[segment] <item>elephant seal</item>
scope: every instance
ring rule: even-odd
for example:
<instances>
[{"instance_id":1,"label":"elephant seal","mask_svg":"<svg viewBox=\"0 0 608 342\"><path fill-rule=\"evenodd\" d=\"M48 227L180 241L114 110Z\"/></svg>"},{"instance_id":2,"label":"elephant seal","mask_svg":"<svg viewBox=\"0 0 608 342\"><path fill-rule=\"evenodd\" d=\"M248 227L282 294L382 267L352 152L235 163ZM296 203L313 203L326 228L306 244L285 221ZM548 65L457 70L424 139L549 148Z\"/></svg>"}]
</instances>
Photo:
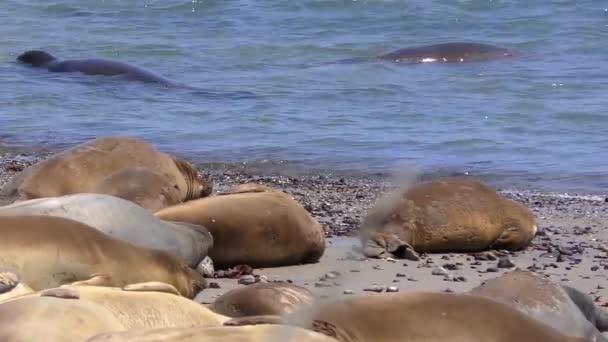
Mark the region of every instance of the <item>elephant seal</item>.
<instances>
[{"instance_id":1,"label":"elephant seal","mask_svg":"<svg viewBox=\"0 0 608 342\"><path fill-rule=\"evenodd\" d=\"M287 342L291 341L304 342L337 342L337 340L321 334L308 330L292 326L282 325L260 325L256 326L222 327L205 328L167 329L134 330L123 332L113 332L103 333L92 337L86 341L88 342L167 342L171 341L190 342L196 342L200 341L211 342L224 342L228 341L241 342Z\"/></svg>"},{"instance_id":2,"label":"elephant seal","mask_svg":"<svg viewBox=\"0 0 608 342\"><path fill-rule=\"evenodd\" d=\"M258 283L238 288L231 290L217 298L208 308L215 312L230 317L236 317L266 315L282 315L293 312L296 308L303 304L313 304L315 297L308 289L285 282L274 282L270 283Z\"/></svg>"},{"instance_id":3,"label":"elephant seal","mask_svg":"<svg viewBox=\"0 0 608 342\"><path fill-rule=\"evenodd\" d=\"M381 198L368 212L360 228L360 235L364 254L369 257L396 257L417 260L416 252L473 252L491 249L519 250L525 248L536 234L537 229L533 215L529 209L520 203L502 197L493 189L477 181L457 178L446 178L427 182L418 183L407 189L398 189L390 192Z\"/></svg>"},{"instance_id":4,"label":"elephant seal","mask_svg":"<svg viewBox=\"0 0 608 342\"><path fill-rule=\"evenodd\" d=\"M482 43L462 42L449 42L444 43L411 47L401 49L385 54L378 56L379 59L387 60L399 63L410 63L441 62L448 63L461 62L482 61L492 59L496 59L509 57L513 55L513 50L506 48Z\"/></svg>"},{"instance_id":5,"label":"elephant seal","mask_svg":"<svg viewBox=\"0 0 608 342\"><path fill-rule=\"evenodd\" d=\"M588 340L564 335L547 325L529 317L512 307L484 297L462 294L431 292L410 292L408 293L390 293L371 296L358 296L301 308L295 312L282 317L283 324L293 325L319 332L344 342L383 341L387 342L396 341L487 341L500 342L523 341L551 341L555 342L578 341L582 342Z\"/></svg>"},{"instance_id":6,"label":"elephant seal","mask_svg":"<svg viewBox=\"0 0 608 342\"><path fill-rule=\"evenodd\" d=\"M66 299L73 299L92 303L103 308L117 319L125 329L180 328L197 327L219 327L230 318L216 313L209 309L189 299L182 297L172 285L158 282L131 284L123 288L96 286L80 286L64 285L60 287L45 290L32 294L11 299L18 300L30 297L54 297Z\"/></svg>"},{"instance_id":7,"label":"elephant seal","mask_svg":"<svg viewBox=\"0 0 608 342\"><path fill-rule=\"evenodd\" d=\"M28 215L61 217L70 219L80 222L117 239L142 247L162 250L182 258L189 266L196 267L208 253L209 249L213 244L213 238L206 228L187 223L171 222L160 220L151 213L131 202L114 196L99 194L81 193L56 197L41 198L23 201L0 207L0 216L19 216Z\"/></svg>"},{"instance_id":8,"label":"elephant seal","mask_svg":"<svg viewBox=\"0 0 608 342\"><path fill-rule=\"evenodd\" d=\"M543 322L564 334L572 336L584 337L592 341L601 341L603 337L597 327L606 328L606 314L594 305L591 299L583 293L573 288L566 289L558 284L554 283L547 279L530 271L514 270L503 274L496 278L486 280L480 285L468 292L469 294L486 297L512 306L531 317ZM591 319L587 318L577 303L591 302L593 311L587 310ZM571 297L569 290L573 293Z\"/></svg>"},{"instance_id":9,"label":"elephant seal","mask_svg":"<svg viewBox=\"0 0 608 342\"><path fill-rule=\"evenodd\" d=\"M174 86L177 84L168 79L143 68L122 62L108 59L91 59L69 60L60 61L56 57L45 51L39 50L30 50L20 54L17 58L18 61L29 65L33 67L40 67L52 72L80 72L87 75L120 76L124 77L128 79L160 84L168 86Z\"/></svg>"},{"instance_id":10,"label":"elephant seal","mask_svg":"<svg viewBox=\"0 0 608 342\"><path fill-rule=\"evenodd\" d=\"M4 342L43 341L54 342L83 341L95 335L109 331L125 330L124 326L109 312L104 308L92 302L45 296L28 297L14 299L0 303L0 340Z\"/></svg>"},{"instance_id":11,"label":"elephant seal","mask_svg":"<svg viewBox=\"0 0 608 342\"><path fill-rule=\"evenodd\" d=\"M97 138L69 148L27 168L16 175L0 190L0 197L9 200L24 200L45 197L52 197L77 193L90 193L99 188L98 184L117 172L130 167L145 167L164 176L173 187L178 191L180 200L184 201L201 197L211 193L211 185L198 176L197 170L189 163L169 154L161 152L145 141L137 138L124 136L110 136Z\"/></svg>"},{"instance_id":12,"label":"elephant seal","mask_svg":"<svg viewBox=\"0 0 608 342\"><path fill-rule=\"evenodd\" d=\"M164 282L174 286L182 296L192 298L206 286L206 280L188 266L178 257L159 250L139 247L127 242L116 239L82 223L69 219L50 216L0 216L0 266L13 271L20 276L23 282L35 291L56 287L66 284L81 285L115 286L120 287L130 284L154 281Z\"/></svg>"},{"instance_id":13,"label":"elephant seal","mask_svg":"<svg viewBox=\"0 0 608 342\"><path fill-rule=\"evenodd\" d=\"M94 193L105 194L121 198L132 202L140 206L153 213L163 208L177 204L182 202L177 189L163 176L159 173L144 167L129 167L118 171L101 180L92 191Z\"/></svg>"},{"instance_id":14,"label":"elephant seal","mask_svg":"<svg viewBox=\"0 0 608 342\"><path fill-rule=\"evenodd\" d=\"M213 237L215 243L208 254L218 269L231 267L241 264L246 264L252 267L273 267L317 262L323 254L325 249L324 231L320 225L300 204L284 193L268 187L246 184L223 193L208 197L179 204L156 212L155 216L164 220L187 222L205 226Z\"/></svg>"}]
</instances>

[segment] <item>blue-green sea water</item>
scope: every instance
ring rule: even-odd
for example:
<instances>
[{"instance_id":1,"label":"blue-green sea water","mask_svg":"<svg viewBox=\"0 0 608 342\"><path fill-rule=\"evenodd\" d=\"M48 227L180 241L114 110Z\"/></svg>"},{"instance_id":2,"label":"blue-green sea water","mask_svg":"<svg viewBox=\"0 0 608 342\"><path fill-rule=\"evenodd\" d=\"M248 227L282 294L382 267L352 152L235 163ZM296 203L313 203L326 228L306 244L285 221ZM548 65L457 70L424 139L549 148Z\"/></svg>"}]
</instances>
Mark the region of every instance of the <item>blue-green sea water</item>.
<instances>
[{"instance_id":1,"label":"blue-green sea water","mask_svg":"<svg viewBox=\"0 0 608 342\"><path fill-rule=\"evenodd\" d=\"M61 148L101 135L124 134L145 138L157 147L199 162L230 163L268 163L301 170L382 173L408 166L425 172L480 174L533 187L562 191L579 190L604 193L608 185L608 3L597 1L454 0L450 1L414 0L259 0L4 0L0 2L0 143ZM99 57L116 59L141 66L183 84L202 89L172 88L105 77L49 72L17 64L14 57L28 49L43 49L62 59ZM451 41L483 42L512 48L519 52L512 58L492 61L451 64L430 63L402 65L387 62L333 63L343 59L372 56L409 46Z\"/></svg>"}]
</instances>

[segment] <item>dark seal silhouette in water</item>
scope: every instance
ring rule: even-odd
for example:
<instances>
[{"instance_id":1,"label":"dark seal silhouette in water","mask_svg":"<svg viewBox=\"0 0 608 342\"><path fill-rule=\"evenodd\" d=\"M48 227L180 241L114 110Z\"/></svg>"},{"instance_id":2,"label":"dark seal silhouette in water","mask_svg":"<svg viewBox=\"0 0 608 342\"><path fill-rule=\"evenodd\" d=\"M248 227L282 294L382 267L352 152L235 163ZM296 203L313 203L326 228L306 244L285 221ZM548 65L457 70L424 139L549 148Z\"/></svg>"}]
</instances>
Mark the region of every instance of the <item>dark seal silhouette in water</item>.
<instances>
[{"instance_id":1,"label":"dark seal silhouette in water","mask_svg":"<svg viewBox=\"0 0 608 342\"><path fill-rule=\"evenodd\" d=\"M170 80L151 71L126 63L114 60L95 58L89 59L67 60L61 61L47 52L40 50L30 50L23 53L17 57L17 61L36 67L45 68L52 72L80 72L89 75L118 76L131 80L135 80L150 83L159 84L165 87L178 88L190 90L197 94L212 98L217 98L222 100L228 97L236 99L249 98L255 98L256 94L246 91L237 91L229 92L213 91L183 84Z\"/></svg>"},{"instance_id":2,"label":"dark seal silhouette in water","mask_svg":"<svg viewBox=\"0 0 608 342\"><path fill-rule=\"evenodd\" d=\"M18 61L28 64L34 67L43 67L52 72L80 72L89 75L120 76L140 81L158 83L169 86L177 84L172 81L145 69L129 64L123 62L105 59L90 59L68 60L61 61L52 55L44 51L38 50L31 50L21 54L17 58Z\"/></svg>"},{"instance_id":3,"label":"dark seal silhouette in water","mask_svg":"<svg viewBox=\"0 0 608 342\"><path fill-rule=\"evenodd\" d=\"M363 57L341 60L342 63L352 63L376 61L381 60L404 64L427 63L433 62L438 63L455 63L485 61L510 57L515 53L512 49L483 43L463 42L449 42L429 45L422 45L404 48L388 53L372 57Z\"/></svg>"}]
</instances>

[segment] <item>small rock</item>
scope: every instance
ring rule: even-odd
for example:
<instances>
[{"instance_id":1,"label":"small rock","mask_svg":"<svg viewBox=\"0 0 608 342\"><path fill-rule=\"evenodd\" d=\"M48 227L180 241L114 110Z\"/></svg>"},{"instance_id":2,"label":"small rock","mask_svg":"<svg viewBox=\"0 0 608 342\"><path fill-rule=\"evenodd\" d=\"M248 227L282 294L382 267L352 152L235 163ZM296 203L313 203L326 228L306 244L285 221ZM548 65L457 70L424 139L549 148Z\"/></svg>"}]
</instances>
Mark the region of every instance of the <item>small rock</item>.
<instances>
[{"instance_id":1,"label":"small rock","mask_svg":"<svg viewBox=\"0 0 608 342\"><path fill-rule=\"evenodd\" d=\"M397 273L396 276L397 277L406 277L406 275L401 273Z\"/></svg>"},{"instance_id":2,"label":"small rock","mask_svg":"<svg viewBox=\"0 0 608 342\"><path fill-rule=\"evenodd\" d=\"M442 267L437 267L433 269L431 273L433 274L431 275L439 275L443 276L448 275L448 274L447 270Z\"/></svg>"},{"instance_id":3,"label":"small rock","mask_svg":"<svg viewBox=\"0 0 608 342\"><path fill-rule=\"evenodd\" d=\"M373 269L378 270L383 270L383 268L381 266L377 265L376 265L372 267Z\"/></svg>"},{"instance_id":4,"label":"small rock","mask_svg":"<svg viewBox=\"0 0 608 342\"><path fill-rule=\"evenodd\" d=\"M256 277L256 282L265 283L269 282L268 281L268 279L265 275L261 275Z\"/></svg>"},{"instance_id":5,"label":"small rock","mask_svg":"<svg viewBox=\"0 0 608 342\"><path fill-rule=\"evenodd\" d=\"M238 281L239 284L248 285L254 284L256 281L255 277L252 275L244 275L240 277Z\"/></svg>"},{"instance_id":6,"label":"small rock","mask_svg":"<svg viewBox=\"0 0 608 342\"><path fill-rule=\"evenodd\" d=\"M373 292L381 293L382 292L386 289L385 288L384 286L375 285L375 284L370 287L364 289L364 291Z\"/></svg>"},{"instance_id":7,"label":"small rock","mask_svg":"<svg viewBox=\"0 0 608 342\"><path fill-rule=\"evenodd\" d=\"M399 288L395 286L389 286L386 290L386 292L399 292Z\"/></svg>"},{"instance_id":8,"label":"small rock","mask_svg":"<svg viewBox=\"0 0 608 342\"><path fill-rule=\"evenodd\" d=\"M321 281L322 282L315 282L314 285L316 287L330 287L334 286L332 284Z\"/></svg>"},{"instance_id":9,"label":"small rock","mask_svg":"<svg viewBox=\"0 0 608 342\"><path fill-rule=\"evenodd\" d=\"M498 262L497 267L500 268L511 268L515 267L515 265L509 257L501 257Z\"/></svg>"},{"instance_id":10,"label":"small rock","mask_svg":"<svg viewBox=\"0 0 608 342\"><path fill-rule=\"evenodd\" d=\"M494 267L490 267L485 271L490 272L498 272L498 269Z\"/></svg>"},{"instance_id":11,"label":"small rock","mask_svg":"<svg viewBox=\"0 0 608 342\"><path fill-rule=\"evenodd\" d=\"M322 276L320 280L335 279L339 277L341 275L340 272L335 271L331 271Z\"/></svg>"},{"instance_id":12,"label":"small rock","mask_svg":"<svg viewBox=\"0 0 608 342\"><path fill-rule=\"evenodd\" d=\"M593 266L589 269L592 271L597 271L599 268L599 266Z\"/></svg>"},{"instance_id":13,"label":"small rock","mask_svg":"<svg viewBox=\"0 0 608 342\"><path fill-rule=\"evenodd\" d=\"M462 276L457 276L459 277L455 277L453 280L456 282L465 282L467 281L466 277Z\"/></svg>"},{"instance_id":14,"label":"small rock","mask_svg":"<svg viewBox=\"0 0 608 342\"><path fill-rule=\"evenodd\" d=\"M343 291L343 294L347 295L351 295L355 293L353 292L355 291L347 289Z\"/></svg>"},{"instance_id":15,"label":"small rock","mask_svg":"<svg viewBox=\"0 0 608 342\"><path fill-rule=\"evenodd\" d=\"M413 282L417 282L418 280L415 278L411 277L406 280Z\"/></svg>"},{"instance_id":16,"label":"small rock","mask_svg":"<svg viewBox=\"0 0 608 342\"><path fill-rule=\"evenodd\" d=\"M215 282L210 282L208 287L212 289L217 289L221 288L219 284Z\"/></svg>"},{"instance_id":17,"label":"small rock","mask_svg":"<svg viewBox=\"0 0 608 342\"><path fill-rule=\"evenodd\" d=\"M455 270L459 270L459 267L455 264L447 263L449 264L444 264L443 267L448 270L452 271Z\"/></svg>"}]
</instances>

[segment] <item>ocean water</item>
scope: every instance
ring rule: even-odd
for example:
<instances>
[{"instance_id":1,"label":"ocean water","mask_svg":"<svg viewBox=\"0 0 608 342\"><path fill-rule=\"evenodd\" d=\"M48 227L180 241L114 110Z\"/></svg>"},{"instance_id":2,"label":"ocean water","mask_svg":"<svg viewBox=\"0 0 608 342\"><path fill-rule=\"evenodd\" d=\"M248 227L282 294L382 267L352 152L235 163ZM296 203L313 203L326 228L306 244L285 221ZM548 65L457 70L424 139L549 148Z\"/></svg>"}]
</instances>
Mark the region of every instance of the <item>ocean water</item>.
<instances>
[{"instance_id":1,"label":"ocean water","mask_svg":"<svg viewBox=\"0 0 608 342\"><path fill-rule=\"evenodd\" d=\"M448 1L412 0L258 0L2 0L0 4L0 144L62 148L100 135L125 134L145 138L158 147L201 163L245 163L290 169L294 171L380 173L412 167L424 173L476 174L524 186L559 191L605 192L608 187L608 43L608 3L593 1L458 0ZM15 56L28 49L43 49L62 59L97 57L114 58L146 68L178 82L201 89L169 88L112 78L48 72L25 67L15 62ZM493 61L450 64L431 63L400 65L388 62L334 63L343 59L374 56L404 47L450 41L484 42L514 48L518 53L512 58Z\"/></svg>"}]
</instances>

